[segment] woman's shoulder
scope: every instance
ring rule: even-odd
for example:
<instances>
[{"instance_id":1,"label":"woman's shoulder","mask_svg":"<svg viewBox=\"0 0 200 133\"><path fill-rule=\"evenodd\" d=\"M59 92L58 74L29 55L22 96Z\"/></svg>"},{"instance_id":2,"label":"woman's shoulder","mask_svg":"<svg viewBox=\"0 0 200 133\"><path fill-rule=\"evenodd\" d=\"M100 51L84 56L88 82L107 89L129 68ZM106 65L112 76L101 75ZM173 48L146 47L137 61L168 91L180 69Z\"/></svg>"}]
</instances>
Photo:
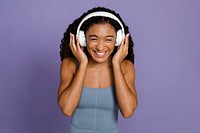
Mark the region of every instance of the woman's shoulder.
<instances>
[{"instance_id":1,"label":"woman's shoulder","mask_svg":"<svg viewBox=\"0 0 200 133\"><path fill-rule=\"evenodd\" d=\"M61 65L61 69L68 69L69 70L70 69L74 71L75 73L77 65L75 64L77 64L75 59L70 57L66 58L65 57L62 61Z\"/></svg>"},{"instance_id":2,"label":"woman's shoulder","mask_svg":"<svg viewBox=\"0 0 200 133\"><path fill-rule=\"evenodd\" d=\"M131 61L127 60L123 60L121 65L123 72L130 71L130 69L134 70L134 65Z\"/></svg>"},{"instance_id":3,"label":"woman's shoulder","mask_svg":"<svg viewBox=\"0 0 200 133\"><path fill-rule=\"evenodd\" d=\"M122 66L128 66L126 65L130 66L134 66L134 64L129 60L123 60L122 62Z\"/></svg>"}]
</instances>

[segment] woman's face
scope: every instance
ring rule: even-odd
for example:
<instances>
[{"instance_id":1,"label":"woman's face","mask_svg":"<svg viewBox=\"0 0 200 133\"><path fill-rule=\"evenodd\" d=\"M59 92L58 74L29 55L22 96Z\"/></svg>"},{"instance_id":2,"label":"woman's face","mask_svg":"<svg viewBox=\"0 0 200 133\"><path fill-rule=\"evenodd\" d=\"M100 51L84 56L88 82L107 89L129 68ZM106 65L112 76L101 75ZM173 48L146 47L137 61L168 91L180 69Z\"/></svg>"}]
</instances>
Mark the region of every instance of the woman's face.
<instances>
[{"instance_id":1,"label":"woman's face","mask_svg":"<svg viewBox=\"0 0 200 133\"><path fill-rule=\"evenodd\" d=\"M114 50L114 46L116 38L116 32L114 28L111 24L95 24L91 26L90 27L86 32L87 48L87 49L93 60L99 63L102 63L108 61L109 58Z\"/></svg>"}]
</instances>

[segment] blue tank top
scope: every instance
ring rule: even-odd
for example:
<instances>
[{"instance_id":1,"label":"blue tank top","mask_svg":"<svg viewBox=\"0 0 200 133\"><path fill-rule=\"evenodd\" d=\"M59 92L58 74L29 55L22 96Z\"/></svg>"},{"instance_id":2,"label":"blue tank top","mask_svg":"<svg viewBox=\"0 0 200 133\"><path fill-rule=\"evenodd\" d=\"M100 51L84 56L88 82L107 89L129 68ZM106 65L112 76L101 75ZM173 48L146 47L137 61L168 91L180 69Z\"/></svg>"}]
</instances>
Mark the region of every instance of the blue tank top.
<instances>
[{"instance_id":1,"label":"blue tank top","mask_svg":"<svg viewBox=\"0 0 200 133\"><path fill-rule=\"evenodd\" d=\"M72 117L72 122L70 126L70 132L68 133L118 133L117 123L118 119L118 107L116 101L115 90L114 86L110 86L106 88L93 88L85 87L84 85L82 92L79 103Z\"/></svg>"}]
</instances>

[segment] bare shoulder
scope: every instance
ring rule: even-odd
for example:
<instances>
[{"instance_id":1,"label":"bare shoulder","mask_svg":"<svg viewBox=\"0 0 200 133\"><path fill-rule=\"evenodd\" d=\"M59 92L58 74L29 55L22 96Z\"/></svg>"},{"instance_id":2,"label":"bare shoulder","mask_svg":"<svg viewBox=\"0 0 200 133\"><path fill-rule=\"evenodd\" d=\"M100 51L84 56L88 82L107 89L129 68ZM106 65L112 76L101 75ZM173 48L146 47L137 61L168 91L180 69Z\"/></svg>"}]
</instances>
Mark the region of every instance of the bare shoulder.
<instances>
[{"instance_id":1,"label":"bare shoulder","mask_svg":"<svg viewBox=\"0 0 200 133\"><path fill-rule=\"evenodd\" d=\"M127 60L124 60L121 65L123 73L132 72L134 73L135 69L134 70L134 65L131 61Z\"/></svg>"},{"instance_id":2,"label":"bare shoulder","mask_svg":"<svg viewBox=\"0 0 200 133\"><path fill-rule=\"evenodd\" d=\"M62 66L74 69L75 67L76 69L76 66L75 59L71 58L67 58L63 59L63 60L61 64L61 66Z\"/></svg>"},{"instance_id":3,"label":"bare shoulder","mask_svg":"<svg viewBox=\"0 0 200 133\"><path fill-rule=\"evenodd\" d=\"M63 60L61 64L61 68L60 66L61 75L63 73L75 73L76 71L76 66L75 59L71 58L67 58L63 59Z\"/></svg>"}]
</instances>

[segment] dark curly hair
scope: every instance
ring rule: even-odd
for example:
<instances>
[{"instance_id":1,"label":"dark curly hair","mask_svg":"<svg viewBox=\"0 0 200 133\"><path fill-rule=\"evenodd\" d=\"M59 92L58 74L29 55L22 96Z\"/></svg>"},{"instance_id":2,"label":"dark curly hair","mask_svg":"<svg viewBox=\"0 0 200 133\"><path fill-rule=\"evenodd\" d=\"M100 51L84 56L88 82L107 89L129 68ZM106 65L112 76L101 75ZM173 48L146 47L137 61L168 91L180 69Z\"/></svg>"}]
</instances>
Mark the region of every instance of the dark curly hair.
<instances>
[{"instance_id":1,"label":"dark curly hair","mask_svg":"<svg viewBox=\"0 0 200 133\"><path fill-rule=\"evenodd\" d=\"M70 33L76 35L77 29L78 26L82 19L89 14L93 12L100 11L105 11L114 14L121 22L124 28L124 30L125 34L129 33L129 30L128 25L127 27L118 13L116 13L116 12L104 7L96 7L94 8L89 10L85 13L83 13L80 17L73 21L74 22L70 24L67 29L63 35L64 36L62 40L61 39L60 49L60 53L61 61L65 58L70 57L75 58L69 46L70 40ZM94 24L101 24L108 23L112 25L115 29L116 31L121 28L119 24L114 20L110 18L106 17L98 16L94 17L93 17L87 20L82 24L81 29L82 30L85 32L89 29L88 28ZM129 43L128 54L125 58L125 60L130 60L134 65L134 55L133 48L134 44L131 35L129 37ZM116 45L112 55L114 55L117 50L117 46ZM84 47L84 52L88 55L87 49L85 48ZM94 18L96 19L93 19Z\"/></svg>"}]
</instances>

